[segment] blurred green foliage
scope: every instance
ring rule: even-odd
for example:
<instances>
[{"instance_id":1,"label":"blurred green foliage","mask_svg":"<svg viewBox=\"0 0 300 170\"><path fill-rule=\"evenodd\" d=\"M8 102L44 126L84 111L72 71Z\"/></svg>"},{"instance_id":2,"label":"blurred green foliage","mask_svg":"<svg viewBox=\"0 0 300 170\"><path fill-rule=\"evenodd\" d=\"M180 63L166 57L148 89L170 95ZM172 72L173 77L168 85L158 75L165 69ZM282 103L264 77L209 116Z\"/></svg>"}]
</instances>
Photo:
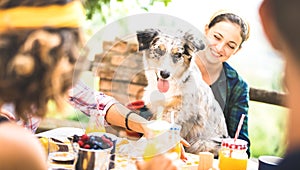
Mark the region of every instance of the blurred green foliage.
<instances>
[{"instance_id":1,"label":"blurred green foliage","mask_svg":"<svg viewBox=\"0 0 300 170\"><path fill-rule=\"evenodd\" d=\"M110 8L111 0L85 0L84 2L84 6L86 9L86 15L88 20L90 20L93 18L94 14L99 13L103 22L106 22L106 19L107 15L103 12L103 8L106 7ZM148 11L148 7L154 5L154 3L158 2L162 2L166 6L172 1L170 0L150 0L146 6L140 6L140 8L146 10L144 11ZM139 4L139 0L132 0L133 3L135 3ZM123 2L123 0L115 0L118 2Z\"/></svg>"},{"instance_id":2,"label":"blurred green foliage","mask_svg":"<svg viewBox=\"0 0 300 170\"><path fill-rule=\"evenodd\" d=\"M284 107L256 102L250 101L249 106L249 118L248 125L249 135L251 143L250 150L251 148L251 157L257 158L261 155L270 155L283 156L285 152L287 143L286 142L287 121L288 109Z\"/></svg>"}]
</instances>

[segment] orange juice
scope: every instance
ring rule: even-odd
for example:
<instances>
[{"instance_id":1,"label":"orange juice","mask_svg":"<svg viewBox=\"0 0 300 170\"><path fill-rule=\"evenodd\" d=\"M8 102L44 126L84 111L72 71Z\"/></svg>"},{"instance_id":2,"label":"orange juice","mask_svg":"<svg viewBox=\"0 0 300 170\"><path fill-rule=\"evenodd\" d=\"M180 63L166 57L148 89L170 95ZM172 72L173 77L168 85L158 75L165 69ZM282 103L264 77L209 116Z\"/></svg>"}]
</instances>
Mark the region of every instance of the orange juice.
<instances>
[{"instance_id":1,"label":"orange juice","mask_svg":"<svg viewBox=\"0 0 300 170\"><path fill-rule=\"evenodd\" d=\"M181 153L180 134L180 128L176 125L171 125L171 124L167 122L162 120L158 120L153 122L146 126L153 131L154 135L154 137L150 139L147 139L147 143L143 154L144 160L148 160L152 158L153 156L167 152L176 152L178 155L178 159Z\"/></svg>"},{"instance_id":2,"label":"orange juice","mask_svg":"<svg viewBox=\"0 0 300 170\"><path fill-rule=\"evenodd\" d=\"M248 156L246 152L247 148L247 142L243 140L237 139L235 142L234 139L226 139L222 141L222 147L220 151L219 152L219 166L220 170L246 170L247 168Z\"/></svg>"},{"instance_id":3,"label":"orange juice","mask_svg":"<svg viewBox=\"0 0 300 170\"><path fill-rule=\"evenodd\" d=\"M143 159L146 161L147 161L149 160L157 154L158 154L157 151L158 153L155 142L148 142L144 151Z\"/></svg>"},{"instance_id":4,"label":"orange juice","mask_svg":"<svg viewBox=\"0 0 300 170\"><path fill-rule=\"evenodd\" d=\"M168 152L176 152L179 156L181 153L181 146L180 142L176 144L174 148L173 148Z\"/></svg>"},{"instance_id":5,"label":"orange juice","mask_svg":"<svg viewBox=\"0 0 300 170\"><path fill-rule=\"evenodd\" d=\"M243 159L230 157L226 156L221 152L220 151L219 158L219 166L220 170L246 170L247 168L247 159Z\"/></svg>"}]
</instances>

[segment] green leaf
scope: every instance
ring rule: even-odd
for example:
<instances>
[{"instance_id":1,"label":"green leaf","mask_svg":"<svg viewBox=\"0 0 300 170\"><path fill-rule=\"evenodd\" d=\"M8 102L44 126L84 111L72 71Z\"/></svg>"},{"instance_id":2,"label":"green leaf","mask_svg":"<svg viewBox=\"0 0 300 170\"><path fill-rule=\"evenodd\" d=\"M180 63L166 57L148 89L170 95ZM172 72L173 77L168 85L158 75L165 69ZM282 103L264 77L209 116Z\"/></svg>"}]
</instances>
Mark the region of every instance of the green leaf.
<instances>
[{"instance_id":1,"label":"green leaf","mask_svg":"<svg viewBox=\"0 0 300 170\"><path fill-rule=\"evenodd\" d=\"M104 13L102 9L102 7L106 6L110 10L110 5L111 0L85 0L84 2L84 6L86 10L86 16L88 20L91 20L93 18L94 14L98 13L101 15L102 21L106 22L107 16L108 15ZM149 6L153 6L156 2L162 3L166 6L172 1L170 0L152 0L149 2ZM148 11L148 7L146 6L140 7L146 11ZM139 2L143 0L141 0L131 1L137 3L135 4L140 4ZM123 0L117 0L117 2L125 3L124 2ZM109 13L111 13L109 10L108 14Z\"/></svg>"}]
</instances>

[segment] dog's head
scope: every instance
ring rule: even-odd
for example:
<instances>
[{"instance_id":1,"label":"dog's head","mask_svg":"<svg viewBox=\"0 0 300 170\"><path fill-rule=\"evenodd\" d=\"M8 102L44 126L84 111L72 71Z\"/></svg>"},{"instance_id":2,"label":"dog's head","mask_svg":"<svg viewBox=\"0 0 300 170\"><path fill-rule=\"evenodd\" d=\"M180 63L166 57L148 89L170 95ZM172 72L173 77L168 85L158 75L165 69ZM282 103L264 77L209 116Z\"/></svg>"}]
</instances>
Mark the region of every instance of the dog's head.
<instances>
[{"instance_id":1,"label":"dog's head","mask_svg":"<svg viewBox=\"0 0 300 170\"><path fill-rule=\"evenodd\" d=\"M145 51L144 56L145 63L146 69L155 71L158 80L157 84L159 91L164 92L168 91L169 87L169 81L184 81L184 74L189 67L196 52L205 48L205 44L202 40L190 33L186 32L179 31L174 35L163 34L160 30L152 29L145 29L147 30L137 32L137 38L139 46L139 51Z\"/></svg>"}]
</instances>

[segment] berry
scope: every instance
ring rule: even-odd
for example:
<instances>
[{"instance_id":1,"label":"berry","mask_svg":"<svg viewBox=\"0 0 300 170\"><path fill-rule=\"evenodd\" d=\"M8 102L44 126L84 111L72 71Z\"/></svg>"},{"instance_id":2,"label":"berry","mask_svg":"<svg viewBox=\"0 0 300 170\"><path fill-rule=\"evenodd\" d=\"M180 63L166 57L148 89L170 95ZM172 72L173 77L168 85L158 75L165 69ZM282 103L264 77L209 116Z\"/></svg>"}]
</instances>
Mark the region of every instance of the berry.
<instances>
[{"instance_id":1,"label":"berry","mask_svg":"<svg viewBox=\"0 0 300 170\"><path fill-rule=\"evenodd\" d=\"M103 135L101 138L105 143L108 143L112 140L110 140Z\"/></svg>"},{"instance_id":2,"label":"berry","mask_svg":"<svg viewBox=\"0 0 300 170\"><path fill-rule=\"evenodd\" d=\"M113 146L113 142L112 141L108 141L110 142L108 143L111 148Z\"/></svg>"},{"instance_id":3,"label":"berry","mask_svg":"<svg viewBox=\"0 0 300 170\"><path fill-rule=\"evenodd\" d=\"M85 134L81 136L81 140L85 141L89 140L89 136L86 134Z\"/></svg>"},{"instance_id":4,"label":"berry","mask_svg":"<svg viewBox=\"0 0 300 170\"><path fill-rule=\"evenodd\" d=\"M73 139L77 140L77 141L79 145L81 148L90 149L96 149L94 150L103 149L107 149L113 146L113 144L112 139L104 135L100 137L101 136L95 136L93 135L89 136L86 134L83 135L79 137L78 135L78 139L76 139L75 134Z\"/></svg>"},{"instance_id":5,"label":"berry","mask_svg":"<svg viewBox=\"0 0 300 170\"><path fill-rule=\"evenodd\" d=\"M89 144L85 144L84 147L86 149L90 149L91 148Z\"/></svg>"},{"instance_id":6,"label":"berry","mask_svg":"<svg viewBox=\"0 0 300 170\"><path fill-rule=\"evenodd\" d=\"M79 140L78 143L80 147L83 147L84 146L84 142L81 140Z\"/></svg>"}]
</instances>

